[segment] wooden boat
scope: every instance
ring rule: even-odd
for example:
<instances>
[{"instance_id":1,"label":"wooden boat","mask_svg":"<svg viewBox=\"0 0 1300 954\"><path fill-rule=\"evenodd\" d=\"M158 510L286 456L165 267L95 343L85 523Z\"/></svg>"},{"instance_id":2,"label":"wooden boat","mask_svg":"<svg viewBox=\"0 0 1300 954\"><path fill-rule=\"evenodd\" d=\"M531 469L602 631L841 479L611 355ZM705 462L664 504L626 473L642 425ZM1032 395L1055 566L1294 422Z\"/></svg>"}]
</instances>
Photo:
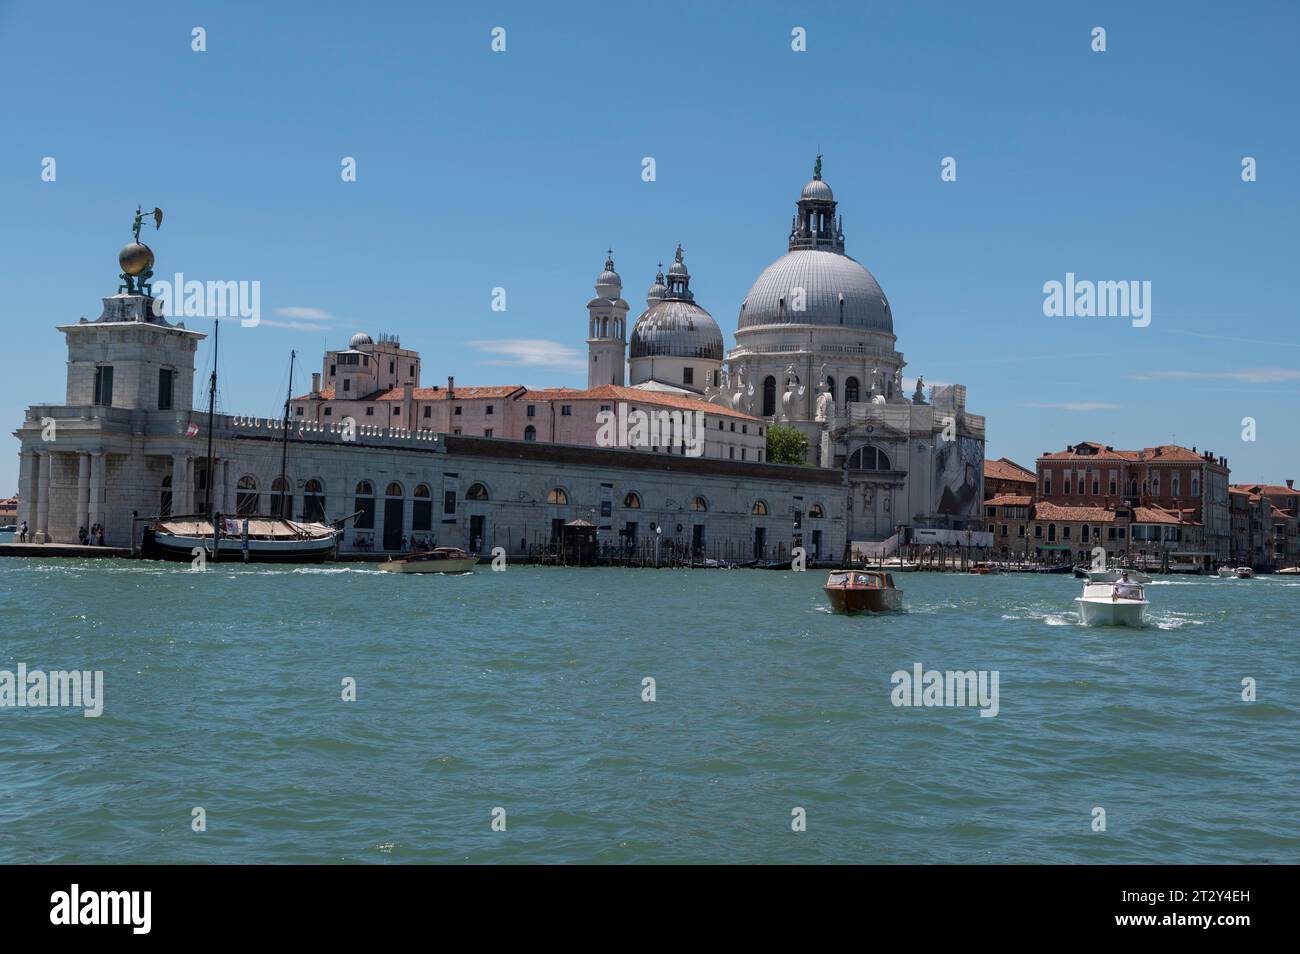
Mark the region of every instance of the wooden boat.
<instances>
[{"instance_id":1,"label":"wooden boat","mask_svg":"<svg viewBox=\"0 0 1300 954\"><path fill-rule=\"evenodd\" d=\"M833 610L838 613L878 612L902 609L902 590L896 587L891 574L877 570L838 570L830 573L824 589Z\"/></svg>"},{"instance_id":2,"label":"wooden boat","mask_svg":"<svg viewBox=\"0 0 1300 954\"><path fill-rule=\"evenodd\" d=\"M1001 571L996 565L988 563L975 563L968 572L972 575L998 575Z\"/></svg>"},{"instance_id":3,"label":"wooden boat","mask_svg":"<svg viewBox=\"0 0 1300 954\"><path fill-rule=\"evenodd\" d=\"M406 573L471 573L479 560L459 548L449 547L440 547L432 550L417 552L379 564L379 569L389 572Z\"/></svg>"},{"instance_id":4,"label":"wooden boat","mask_svg":"<svg viewBox=\"0 0 1300 954\"><path fill-rule=\"evenodd\" d=\"M192 562L196 547L204 552L205 559L233 562L320 562L333 555L341 529L334 525L293 521L267 516L223 519L214 537L212 520L202 515L189 515L159 520L145 530L141 554L146 559L163 559Z\"/></svg>"},{"instance_id":5,"label":"wooden boat","mask_svg":"<svg viewBox=\"0 0 1300 954\"><path fill-rule=\"evenodd\" d=\"M1142 585L1134 583L1089 582L1085 584L1082 595L1077 598L1082 623L1086 626L1109 625L1141 626L1148 603Z\"/></svg>"}]
</instances>

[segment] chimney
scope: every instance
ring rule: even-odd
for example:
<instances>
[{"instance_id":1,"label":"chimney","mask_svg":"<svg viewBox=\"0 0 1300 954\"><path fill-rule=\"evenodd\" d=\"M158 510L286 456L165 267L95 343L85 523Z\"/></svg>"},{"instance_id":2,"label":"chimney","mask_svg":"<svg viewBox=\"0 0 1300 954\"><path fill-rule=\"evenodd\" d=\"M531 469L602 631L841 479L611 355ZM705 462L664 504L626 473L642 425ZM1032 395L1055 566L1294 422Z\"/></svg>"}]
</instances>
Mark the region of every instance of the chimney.
<instances>
[{"instance_id":1,"label":"chimney","mask_svg":"<svg viewBox=\"0 0 1300 954\"><path fill-rule=\"evenodd\" d=\"M449 399L454 399L455 395L454 386L454 376L448 376L447 383L447 393Z\"/></svg>"},{"instance_id":2,"label":"chimney","mask_svg":"<svg viewBox=\"0 0 1300 954\"><path fill-rule=\"evenodd\" d=\"M320 391L320 379L321 375L320 372L314 372L311 376L312 383L311 388L312 394L318 394Z\"/></svg>"},{"instance_id":3,"label":"chimney","mask_svg":"<svg viewBox=\"0 0 1300 954\"><path fill-rule=\"evenodd\" d=\"M1286 479L1286 484L1289 489L1294 489L1294 479Z\"/></svg>"}]
</instances>

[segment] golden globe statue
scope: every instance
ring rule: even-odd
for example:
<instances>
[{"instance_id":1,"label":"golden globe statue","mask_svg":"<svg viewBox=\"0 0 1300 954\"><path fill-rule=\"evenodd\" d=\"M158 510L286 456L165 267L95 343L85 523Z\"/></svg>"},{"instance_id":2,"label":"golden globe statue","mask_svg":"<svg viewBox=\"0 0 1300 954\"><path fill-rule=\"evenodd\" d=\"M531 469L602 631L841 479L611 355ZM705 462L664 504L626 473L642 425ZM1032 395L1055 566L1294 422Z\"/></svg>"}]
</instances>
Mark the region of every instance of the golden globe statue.
<instances>
[{"instance_id":1,"label":"golden globe statue","mask_svg":"<svg viewBox=\"0 0 1300 954\"><path fill-rule=\"evenodd\" d=\"M154 253L147 245L137 242L132 242L124 246L119 253L119 263L124 275L138 276L152 267L155 261Z\"/></svg>"}]
</instances>

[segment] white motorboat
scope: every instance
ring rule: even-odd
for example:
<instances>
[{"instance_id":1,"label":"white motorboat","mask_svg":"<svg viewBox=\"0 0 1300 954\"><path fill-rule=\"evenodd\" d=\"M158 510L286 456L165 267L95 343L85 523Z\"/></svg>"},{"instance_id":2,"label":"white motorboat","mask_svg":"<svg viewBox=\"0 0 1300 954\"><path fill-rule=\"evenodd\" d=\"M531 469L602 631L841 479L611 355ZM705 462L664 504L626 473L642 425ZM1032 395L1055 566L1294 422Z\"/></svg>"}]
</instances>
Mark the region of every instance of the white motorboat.
<instances>
[{"instance_id":1,"label":"white motorboat","mask_svg":"<svg viewBox=\"0 0 1300 954\"><path fill-rule=\"evenodd\" d=\"M1142 626L1148 602L1142 584L1126 583L1089 582L1085 584L1082 595L1077 599L1082 624L1087 626L1113 625Z\"/></svg>"},{"instance_id":2,"label":"white motorboat","mask_svg":"<svg viewBox=\"0 0 1300 954\"><path fill-rule=\"evenodd\" d=\"M1128 582L1143 584L1151 583L1152 579L1149 575L1142 571L1134 569L1117 569L1113 568L1104 570L1098 569L1091 569L1087 571L1087 578L1090 582L1099 583L1112 583L1119 582L1122 574L1126 573Z\"/></svg>"},{"instance_id":3,"label":"white motorboat","mask_svg":"<svg viewBox=\"0 0 1300 954\"><path fill-rule=\"evenodd\" d=\"M1224 579L1235 578L1237 574L1235 568L1224 566L1217 569L1217 576Z\"/></svg>"}]
</instances>

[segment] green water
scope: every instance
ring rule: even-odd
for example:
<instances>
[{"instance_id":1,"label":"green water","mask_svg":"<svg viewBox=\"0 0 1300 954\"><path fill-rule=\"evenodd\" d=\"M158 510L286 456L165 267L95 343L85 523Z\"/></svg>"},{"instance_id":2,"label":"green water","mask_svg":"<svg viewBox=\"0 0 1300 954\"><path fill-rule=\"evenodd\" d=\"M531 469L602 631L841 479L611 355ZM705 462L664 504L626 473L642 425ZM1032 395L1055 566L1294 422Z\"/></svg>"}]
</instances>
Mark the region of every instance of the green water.
<instances>
[{"instance_id":1,"label":"green water","mask_svg":"<svg viewBox=\"0 0 1300 954\"><path fill-rule=\"evenodd\" d=\"M907 612L878 618L832 616L822 598L823 572L519 569L457 577L393 576L363 565L190 570L184 565L107 561L0 559L0 668L104 670L104 715L85 719L77 709L0 708L0 862L1177 862L1300 862L1297 802L1300 581L1166 578L1149 587L1152 625L1142 630L1083 628L1073 622L1077 581L1059 577L899 574ZM924 668L999 671L999 714L981 718L977 707L905 708L891 704L892 672ZM1257 680L1258 701L1241 701L1243 677ZM341 700L343 678L356 679L356 702ZM644 677L656 680L656 702L641 701ZM194 807L206 810L206 832L191 830ZM493 808L505 808L506 831L492 831ZM1092 831L1094 807L1106 810L1106 831ZM794 808L806 810L806 831L791 830Z\"/></svg>"}]
</instances>

